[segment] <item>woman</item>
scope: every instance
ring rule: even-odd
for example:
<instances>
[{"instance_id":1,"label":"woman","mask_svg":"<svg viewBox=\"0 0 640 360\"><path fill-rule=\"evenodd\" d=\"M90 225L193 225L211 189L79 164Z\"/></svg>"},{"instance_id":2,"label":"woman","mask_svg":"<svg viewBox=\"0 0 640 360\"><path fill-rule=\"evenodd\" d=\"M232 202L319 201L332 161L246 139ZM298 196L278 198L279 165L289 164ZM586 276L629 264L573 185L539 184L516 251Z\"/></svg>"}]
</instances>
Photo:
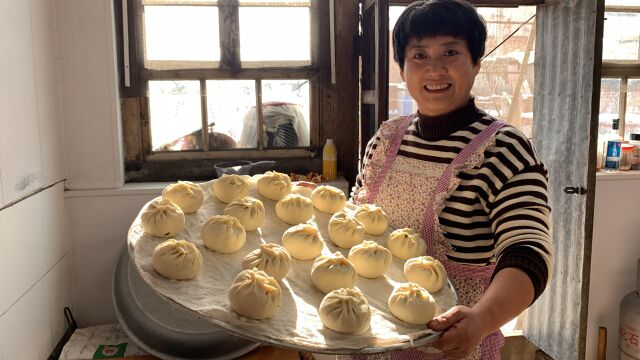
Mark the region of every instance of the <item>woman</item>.
<instances>
[{"instance_id":1,"label":"woman","mask_svg":"<svg viewBox=\"0 0 640 360\"><path fill-rule=\"evenodd\" d=\"M444 332L432 346L441 351L434 354L432 349L420 349L373 356L377 358L418 359L463 358L470 359L498 359L504 340L498 329L533 303L545 288L551 269L552 255L546 169L537 156L530 141L518 130L488 115L476 107L470 92L480 68L486 37L486 28L483 20L471 5L461 0L432 0L413 3L401 14L393 31L394 56L410 94L418 105L418 112L412 116L395 118L384 122L367 147L362 169L356 181L353 198L356 203L374 203L386 210L394 227L413 227L420 230L427 245L427 254L436 257L444 264L450 278L458 290L461 304L428 323L429 328Z\"/></svg>"}]
</instances>

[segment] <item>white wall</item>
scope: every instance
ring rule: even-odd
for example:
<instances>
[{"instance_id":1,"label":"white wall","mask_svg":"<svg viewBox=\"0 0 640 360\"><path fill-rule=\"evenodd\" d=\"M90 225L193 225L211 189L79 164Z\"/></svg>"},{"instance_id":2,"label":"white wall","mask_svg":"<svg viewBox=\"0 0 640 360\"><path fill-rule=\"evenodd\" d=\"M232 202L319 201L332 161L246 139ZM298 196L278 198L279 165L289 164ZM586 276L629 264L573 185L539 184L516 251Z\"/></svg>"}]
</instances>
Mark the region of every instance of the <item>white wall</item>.
<instances>
[{"instance_id":1,"label":"white wall","mask_svg":"<svg viewBox=\"0 0 640 360\"><path fill-rule=\"evenodd\" d=\"M599 175L597 179L592 252L587 330L587 338L586 359L596 359L598 327L605 326L608 334L607 349L607 359L618 359L619 352L618 347L619 308L620 302L625 295L635 289L636 281L637 260L640 256L640 174L629 174L621 173L613 175Z\"/></svg>"},{"instance_id":2,"label":"white wall","mask_svg":"<svg viewBox=\"0 0 640 360\"><path fill-rule=\"evenodd\" d=\"M62 307L70 305L70 260L63 192L64 167L57 69L56 25L52 0L8 0L0 2L0 106L0 225L2 232L0 243L0 285L0 359L39 359L46 358L67 328Z\"/></svg>"}]
</instances>

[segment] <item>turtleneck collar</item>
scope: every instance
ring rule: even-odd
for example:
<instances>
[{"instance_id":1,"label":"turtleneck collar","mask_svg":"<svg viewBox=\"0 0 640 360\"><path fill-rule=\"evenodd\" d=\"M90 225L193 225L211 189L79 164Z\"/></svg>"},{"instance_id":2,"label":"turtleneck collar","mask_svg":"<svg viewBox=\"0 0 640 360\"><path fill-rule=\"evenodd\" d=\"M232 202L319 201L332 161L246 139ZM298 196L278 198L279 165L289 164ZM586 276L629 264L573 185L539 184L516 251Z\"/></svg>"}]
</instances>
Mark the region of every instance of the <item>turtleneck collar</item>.
<instances>
[{"instance_id":1,"label":"turtleneck collar","mask_svg":"<svg viewBox=\"0 0 640 360\"><path fill-rule=\"evenodd\" d=\"M434 141L442 139L455 132L462 129L476 121L486 114L475 106L474 98L472 96L467 103L461 107L446 114L435 116L428 116L417 113L418 118L416 124L416 130L420 138L429 141Z\"/></svg>"}]
</instances>

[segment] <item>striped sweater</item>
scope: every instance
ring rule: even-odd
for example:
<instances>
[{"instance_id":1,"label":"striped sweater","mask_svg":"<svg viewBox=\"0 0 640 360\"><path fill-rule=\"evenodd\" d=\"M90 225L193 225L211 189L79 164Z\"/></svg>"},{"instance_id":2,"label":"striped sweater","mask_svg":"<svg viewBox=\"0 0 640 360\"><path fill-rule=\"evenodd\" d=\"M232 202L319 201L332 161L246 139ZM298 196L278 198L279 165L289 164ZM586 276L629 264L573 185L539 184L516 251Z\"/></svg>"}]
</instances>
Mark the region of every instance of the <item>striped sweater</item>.
<instances>
[{"instance_id":1,"label":"striped sweater","mask_svg":"<svg viewBox=\"0 0 640 360\"><path fill-rule=\"evenodd\" d=\"M453 251L447 255L451 261L480 266L496 262L494 274L508 266L522 269L532 280L536 299L544 290L551 270L552 256L550 233L550 210L547 191L547 170L538 157L529 139L516 128L506 125L495 135L495 145L486 148L484 162L480 168L473 168L459 173L460 184L447 200L439 218L446 240L450 242ZM474 136L496 119L477 109L472 98L465 106L447 115L436 117L426 117L419 114L404 134L398 155L429 162L448 164ZM368 143L363 161L363 168L367 166L380 141L377 133ZM361 171L356 180L355 191L368 181Z\"/></svg>"}]
</instances>

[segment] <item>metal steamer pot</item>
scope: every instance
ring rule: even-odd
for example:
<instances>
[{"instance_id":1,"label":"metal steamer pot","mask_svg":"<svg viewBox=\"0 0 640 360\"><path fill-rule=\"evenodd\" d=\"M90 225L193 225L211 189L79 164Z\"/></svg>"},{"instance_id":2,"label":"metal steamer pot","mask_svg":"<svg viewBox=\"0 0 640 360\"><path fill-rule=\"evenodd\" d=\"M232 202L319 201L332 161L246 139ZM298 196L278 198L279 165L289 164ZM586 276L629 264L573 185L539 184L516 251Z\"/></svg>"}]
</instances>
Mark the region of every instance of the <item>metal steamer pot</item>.
<instances>
[{"instance_id":1,"label":"metal steamer pot","mask_svg":"<svg viewBox=\"0 0 640 360\"><path fill-rule=\"evenodd\" d=\"M219 327L157 293L148 285L143 280L130 260L126 245L120 254L113 278L112 297L117 318L128 336L146 351L155 356L164 359L178 360L187 359L228 359L237 357L249 352L259 346L259 344L231 335Z\"/></svg>"}]
</instances>

